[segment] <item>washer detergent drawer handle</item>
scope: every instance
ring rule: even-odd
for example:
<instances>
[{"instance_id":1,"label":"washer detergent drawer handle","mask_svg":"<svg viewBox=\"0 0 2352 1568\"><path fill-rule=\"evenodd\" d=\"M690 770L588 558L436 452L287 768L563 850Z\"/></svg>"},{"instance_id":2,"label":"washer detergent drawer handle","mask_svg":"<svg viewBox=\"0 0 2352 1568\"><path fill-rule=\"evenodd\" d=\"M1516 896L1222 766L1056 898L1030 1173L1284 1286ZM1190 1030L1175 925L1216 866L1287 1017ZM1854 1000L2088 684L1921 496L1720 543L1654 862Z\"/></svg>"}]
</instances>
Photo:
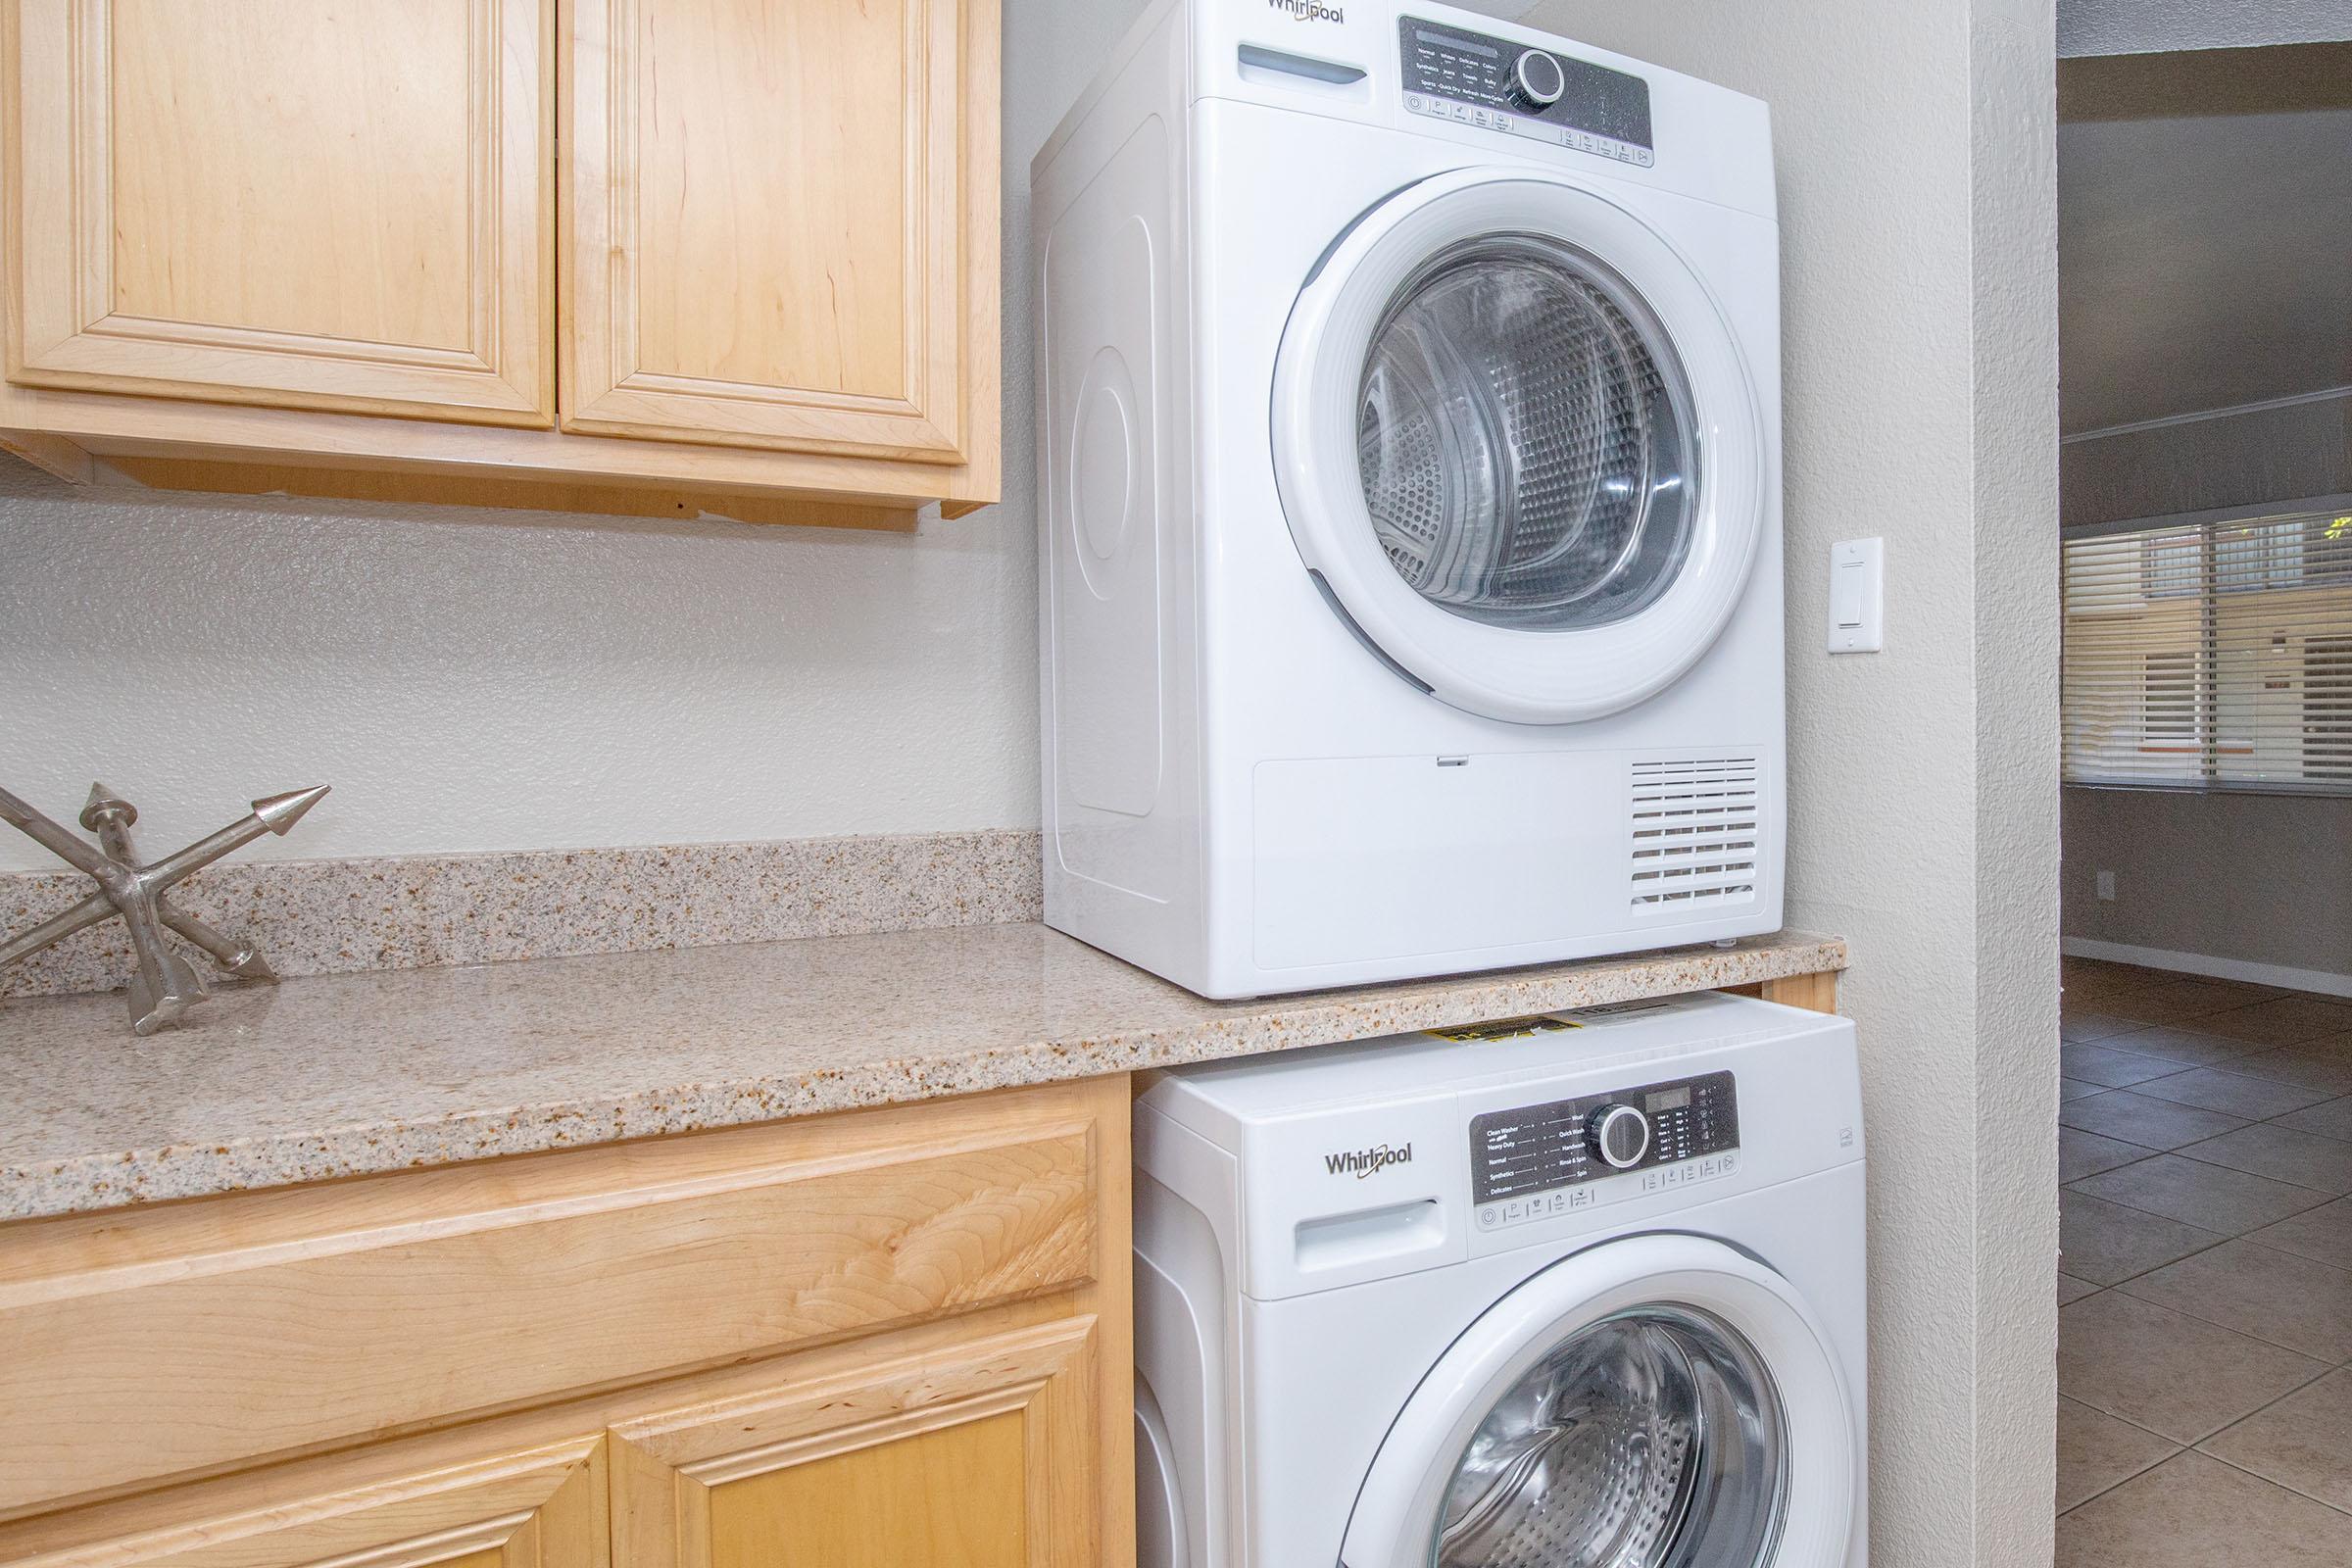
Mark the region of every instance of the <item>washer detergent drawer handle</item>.
<instances>
[{"instance_id":1,"label":"washer detergent drawer handle","mask_svg":"<svg viewBox=\"0 0 2352 1568\"><path fill-rule=\"evenodd\" d=\"M1400 1409L1366 1474L1351 1511L1340 1559L1343 1568L1428 1568L1456 1468L1494 1408L1561 1345L1612 1320L1641 1318L1645 1307L1665 1316L1697 1314L1729 1329L1759 1365L1786 1425L1785 1462L1772 1479L1777 1536L1765 1561L1772 1568L1823 1568L1847 1561L1856 1500L1856 1440L1846 1379L1814 1313L1778 1272L1717 1240L1678 1233L1644 1235L1602 1244L1545 1267L1501 1298L1449 1346Z\"/></svg>"},{"instance_id":2,"label":"washer detergent drawer handle","mask_svg":"<svg viewBox=\"0 0 2352 1568\"><path fill-rule=\"evenodd\" d=\"M1294 1257L1300 1274L1323 1272L1404 1255L1444 1244L1446 1233L1441 1204L1435 1198L1299 1221L1294 1232Z\"/></svg>"},{"instance_id":3,"label":"washer detergent drawer handle","mask_svg":"<svg viewBox=\"0 0 2352 1568\"><path fill-rule=\"evenodd\" d=\"M1369 74L1363 67L1245 43L1237 51L1238 65L1246 80L1263 73L1280 74L1326 86L1348 87L1364 81Z\"/></svg>"}]
</instances>

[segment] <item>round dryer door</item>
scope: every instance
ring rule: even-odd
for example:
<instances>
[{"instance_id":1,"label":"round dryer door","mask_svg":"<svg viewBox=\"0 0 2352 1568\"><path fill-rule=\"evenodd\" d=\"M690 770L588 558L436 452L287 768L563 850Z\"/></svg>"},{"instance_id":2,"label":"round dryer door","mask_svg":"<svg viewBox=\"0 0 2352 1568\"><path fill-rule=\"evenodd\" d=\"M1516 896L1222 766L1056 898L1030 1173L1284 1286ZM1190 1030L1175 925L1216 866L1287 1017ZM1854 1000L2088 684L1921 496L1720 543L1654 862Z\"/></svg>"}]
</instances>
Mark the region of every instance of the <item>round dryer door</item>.
<instances>
[{"instance_id":1,"label":"round dryer door","mask_svg":"<svg viewBox=\"0 0 2352 1568\"><path fill-rule=\"evenodd\" d=\"M1779 1274L1723 1244L1686 1235L1654 1235L1607 1244L1547 1268L1496 1303L1448 1348L1399 1413L1363 1483L1347 1534L1342 1568L1815 1568L1847 1562L1854 1504L1856 1438L1843 1378L1814 1317Z\"/></svg>"},{"instance_id":2,"label":"round dryer door","mask_svg":"<svg viewBox=\"0 0 2352 1568\"><path fill-rule=\"evenodd\" d=\"M1745 365L1711 294L1671 245L1643 220L1592 191L1538 172L1460 171L1410 185L1365 215L1335 245L1298 298L1280 347L1272 410L1277 476L1286 514L1307 567L1342 617L1400 675L1451 705L1500 719L1549 724L1593 718L1642 703L1685 674L1724 629L1743 593L1761 535L1767 471L1761 420Z\"/></svg>"}]
</instances>

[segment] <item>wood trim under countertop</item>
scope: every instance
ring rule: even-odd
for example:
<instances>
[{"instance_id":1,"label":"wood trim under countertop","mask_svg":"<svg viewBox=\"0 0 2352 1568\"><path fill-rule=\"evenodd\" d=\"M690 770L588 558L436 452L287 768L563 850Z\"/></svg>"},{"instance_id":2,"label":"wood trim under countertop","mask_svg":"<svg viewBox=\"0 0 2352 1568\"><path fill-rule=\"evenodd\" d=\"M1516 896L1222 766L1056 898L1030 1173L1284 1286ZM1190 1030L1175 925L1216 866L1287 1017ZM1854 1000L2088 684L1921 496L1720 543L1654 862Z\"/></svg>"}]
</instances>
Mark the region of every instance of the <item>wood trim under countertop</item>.
<instances>
[{"instance_id":1,"label":"wood trim under countertop","mask_svg":"<svg viewBox=\"0 0 2352 1568\"><path fill-rule=\"evenodd\" d=\"M1835 1014L1838 1007L1839 975L1838 971L1823 971L1764 981L1756 989L1756 994L1766 1001L1818 1012Z\"/></svg>"}]
</instances>

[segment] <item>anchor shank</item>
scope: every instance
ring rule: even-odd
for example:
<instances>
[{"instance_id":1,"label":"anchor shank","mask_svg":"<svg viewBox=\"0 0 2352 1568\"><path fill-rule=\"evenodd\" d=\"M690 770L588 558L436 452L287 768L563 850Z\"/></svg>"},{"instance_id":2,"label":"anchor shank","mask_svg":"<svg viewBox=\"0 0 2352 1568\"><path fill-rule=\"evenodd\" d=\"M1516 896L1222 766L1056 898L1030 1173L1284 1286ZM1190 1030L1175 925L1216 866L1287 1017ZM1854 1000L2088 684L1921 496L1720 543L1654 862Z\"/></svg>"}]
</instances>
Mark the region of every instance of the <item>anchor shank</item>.
<instances>
[{"instance_id":1,"label":"anchor shank","mask_svg":"<svg viewBox=\"0 0 2352 1568\"><path fill-rule=\"evenodd\" d=\"M249 817L205 837L145 868L140 874L142 882L151 890L161 892L198 870L270 832L271 828L258 816Z\"/></svg>"},{"instance_id":2,"label":"anchor shank","mask_svg":"<svg viewBox=\"0 0 2352 1568\"><path fill-rule=\"evenodd\" d=\"M117 913L113 901L105 892L90 895L74 906L0 944L0 965L14 962L79 931L103 922Z\"/></svg>"},{"instance_id":3,"label":"anchor shank","mask_svg":"<svg viewBox=\"0 0 2352 1568\"><path fill-rule=\"evenodd\" d=\"M206 952L228 973L239 978L273 982L278 978L256 948L226 936L195 917L167 903L159 897L156 905L160 919L166 927Z\"/></svg>"},{"instance_id":4,"label":"anchor shank","mask_svg":"<svg viewBox=\"0 0 2352 1568\"><path fill-rule=\"evenodd\" d=\"M107 884L121 880L122 869L114 860L5 789L0 789L0 818L21 830L67 862Z\"/></svg>"}]
</instances>

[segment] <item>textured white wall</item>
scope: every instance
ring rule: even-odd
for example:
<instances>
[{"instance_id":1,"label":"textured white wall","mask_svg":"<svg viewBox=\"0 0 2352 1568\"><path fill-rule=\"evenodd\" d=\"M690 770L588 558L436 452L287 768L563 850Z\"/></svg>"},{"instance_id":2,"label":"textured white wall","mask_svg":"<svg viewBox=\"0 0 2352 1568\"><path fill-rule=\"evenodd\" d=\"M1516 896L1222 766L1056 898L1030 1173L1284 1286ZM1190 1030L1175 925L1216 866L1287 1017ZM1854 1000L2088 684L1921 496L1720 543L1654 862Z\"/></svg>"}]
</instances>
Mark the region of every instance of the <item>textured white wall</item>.
<instances>
[{"instance_id":1,"label":"textured white wall","mask_svg":"<svg viewBox=\"0 0 2352 1568\"><path fill-rule=\"evenodd\" d=\"M1848 934L1857 949L1843 1003L1860 1027L1871 1145L1874 1565L2047 1565L2052 1547L2056 1028L2055 509L2056 452L2054 60L2048 0L1915 6L1870 0L1545 1L1528 21L1742 88L1772 103L1783 216L1790 730L1789 922ZM1886 537L1888 651L1834 660L1823 652L1828 547L1837 539Z\"/></svg>"},{"instance_id":2,"label":"textured white wall","mask_svg":"<svg viewBox=\"0 0 2352 1568\"><path fill-rule=\"evenodd\" d=\"M57 813L74 810L94 776L140 802L142 843L159 849L220 824L256 794L324 780L336 791L293 835L243 851L252 858L701 841L1035 825L1037 699L1026 268L1029 159L1135 14L1142 0L1007 0L1004 127L1006 505L910 537L324 503L218 500L126 491L74 492L5 457L0 469L0 783ZM12 832L0 832L0 869L48 867L48 856Z\"/></svg>"},{"instance_id":3,"label":"textured white wall","mask_svg":"<svg viewBox=\"0 0 2352 1568\"><path fill-rule=\"evenodd\" d=\"M229 819L256 794L321 781L336 791L293 835L243 851L251 858L622 844L1016 825L1034 821L1030 536L1011 509L904 538L723 525L612 523L511 514L215 502L129 493L74 493L14 464L0 477L0 782L55 813L72 811L94 776L141 804L141 843L158 852ZM13 833L0 833L0 865L41 868L47 855Z\"/></svg>"}]
</instances>

